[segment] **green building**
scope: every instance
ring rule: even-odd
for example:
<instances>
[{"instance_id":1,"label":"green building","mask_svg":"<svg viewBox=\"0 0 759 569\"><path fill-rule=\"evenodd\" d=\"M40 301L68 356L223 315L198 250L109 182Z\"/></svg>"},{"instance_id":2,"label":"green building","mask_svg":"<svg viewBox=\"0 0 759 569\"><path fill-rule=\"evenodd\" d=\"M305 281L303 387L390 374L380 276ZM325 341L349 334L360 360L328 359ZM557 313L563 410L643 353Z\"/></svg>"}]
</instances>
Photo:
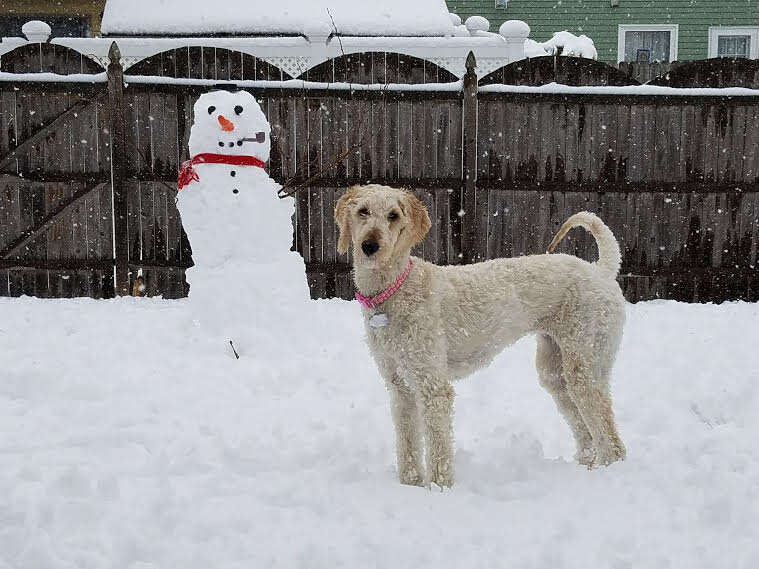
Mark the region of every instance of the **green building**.
<instances>
[{"instance_id":1,"label":"green building","mask_svg":"<svg viewBox=\"0 0 759 569\"><path fill-rule=\"evenodd\" d=\"M550 38L555 31L567 30L577 35L584 34L594 40L600 60L612 63L623 61L684 61L723 56L759 58L759 0L446 0L450 11L465 19L473 15L480 15L490 19L491 31L497 31L501 23L507 20L522 20L528 23L532 31L531 38L541 42Z\"/></svg>"}]
</instances>

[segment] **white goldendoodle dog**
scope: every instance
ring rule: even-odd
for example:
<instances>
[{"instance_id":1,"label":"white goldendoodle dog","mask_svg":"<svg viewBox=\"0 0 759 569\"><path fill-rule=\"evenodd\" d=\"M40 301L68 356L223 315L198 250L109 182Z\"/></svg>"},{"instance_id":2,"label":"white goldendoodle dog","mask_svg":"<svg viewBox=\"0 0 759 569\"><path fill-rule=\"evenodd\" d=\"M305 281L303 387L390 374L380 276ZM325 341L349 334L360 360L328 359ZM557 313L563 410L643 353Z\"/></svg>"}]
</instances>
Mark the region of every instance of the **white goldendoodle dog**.
<instances>
[{"instance_id":1,"label":"white goldendoodle dog","mask_svg":"<svg viewBox=\"0 0 759 569\"><path fill-rule=\"evenodd\" d=\"M538 334L537 365L541 384L549 391L572 431L577 444L577 460L586 466L607 465L625 457L625 449L616 430L609 391L609 377L622 335L626 304L615 278L620 266L620 249L611 231L594 213L576 213L564 224L550 246L549 253L572 227L581 226L593 233L599 249L599 261L595 264L564 254L526 256L493 260L465 266L438 266L409 255L412 247L421 241L431 225L423 204L411 192L378 185L350 187L337 203L335 217L340 229L338 249L345 254L352 241L356 298L362 303L370 350L390 392L400 481L405 484L451 486L454 481L452 441L452 409L454 393L451 383L487 365L504 348L529 332ZM426 444L426 471L422 461L423 433Z\"/></svg>"}]
</instances>

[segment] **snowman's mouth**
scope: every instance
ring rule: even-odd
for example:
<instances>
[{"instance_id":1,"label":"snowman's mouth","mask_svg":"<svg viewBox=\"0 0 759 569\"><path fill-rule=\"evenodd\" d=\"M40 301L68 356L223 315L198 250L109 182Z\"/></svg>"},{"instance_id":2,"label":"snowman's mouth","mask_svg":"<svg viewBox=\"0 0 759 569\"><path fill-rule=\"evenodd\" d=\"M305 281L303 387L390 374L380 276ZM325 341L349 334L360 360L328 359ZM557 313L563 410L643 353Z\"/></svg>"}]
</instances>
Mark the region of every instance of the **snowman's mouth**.
<instances>
[{"instance_id":1,"label":"snowman's mouth","mask_svg":"<svg viewBox=\"0 0 759 569\"><path fill-rule=\"evenodd\" d=\"M244 142L252 142L261 143L265 142L265 136L266 136L264 132L258 132L255 137L248 137L240 139Z\"/></svg>"}]
</instances>

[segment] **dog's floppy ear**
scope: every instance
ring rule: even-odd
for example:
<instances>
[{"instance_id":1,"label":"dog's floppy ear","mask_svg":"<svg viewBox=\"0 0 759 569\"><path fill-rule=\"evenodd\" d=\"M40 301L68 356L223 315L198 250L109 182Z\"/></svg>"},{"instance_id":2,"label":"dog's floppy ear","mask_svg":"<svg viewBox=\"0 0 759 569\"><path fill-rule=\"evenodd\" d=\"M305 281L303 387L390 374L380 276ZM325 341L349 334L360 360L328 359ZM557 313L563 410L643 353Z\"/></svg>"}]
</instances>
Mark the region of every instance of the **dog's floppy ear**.
<instances>
[{"instance_id":1,"label":"dog's floppy ear","mask_svg":"<svg viewBox=\"0 0 759 569\"><path fill-rule=\"evenodd\" d=\"M342 254L346 254L351 241L351 237L348 216L350 203L356 198L358 194L359 186L353 186L348 189L338 201L335 208L334 217L340 231L337 247L338 251Z\"/></svg>"},{"instance_id":2,"label":"dog's floppy ear","mask_svg":"<svg viewBox=\"0 0 759 569\"><path fill-rule=\"evenodd\" d=\"M424 205L414 194L409 191L405 191L405 195L403 201L403 207L404 213L410 217L412 223L411 234L412 246L418 244L426 235L431 227L431 223L426 209Z\"/></svg>"}]
</instances>

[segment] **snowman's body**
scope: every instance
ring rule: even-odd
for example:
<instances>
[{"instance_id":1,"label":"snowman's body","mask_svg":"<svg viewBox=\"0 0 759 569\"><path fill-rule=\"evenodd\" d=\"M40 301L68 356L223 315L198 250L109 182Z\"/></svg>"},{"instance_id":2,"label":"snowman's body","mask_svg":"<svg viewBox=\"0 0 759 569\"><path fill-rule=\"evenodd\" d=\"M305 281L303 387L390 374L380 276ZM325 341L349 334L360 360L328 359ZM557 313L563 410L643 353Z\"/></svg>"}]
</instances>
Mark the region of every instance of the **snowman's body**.
<instances>
[{"instance_id":1,"label":"snowman's body","mask_svg":"<svg viewBox=\"0 0 759 569\"><path fill-rule=\"evenodd\" d=\"M308 297L303 260L291 251L293 199L278 199L277 186L262 167L270 155L270 126L254 97L243 91L233 93L221 91L201 95L194 107L194 119L189 142L190 155L198 161L192 165L192 174L184 174L186 185L179 190L177 205L190 242L195 266L187 271L191 302L202 305L205 318L200 318L201 324L212 327L214 334L222 333L239 344L245 344L261 323L251 322L255 317L255 308L261 301L287 304L291 299Z\"/></svg>"}]
</instances>

